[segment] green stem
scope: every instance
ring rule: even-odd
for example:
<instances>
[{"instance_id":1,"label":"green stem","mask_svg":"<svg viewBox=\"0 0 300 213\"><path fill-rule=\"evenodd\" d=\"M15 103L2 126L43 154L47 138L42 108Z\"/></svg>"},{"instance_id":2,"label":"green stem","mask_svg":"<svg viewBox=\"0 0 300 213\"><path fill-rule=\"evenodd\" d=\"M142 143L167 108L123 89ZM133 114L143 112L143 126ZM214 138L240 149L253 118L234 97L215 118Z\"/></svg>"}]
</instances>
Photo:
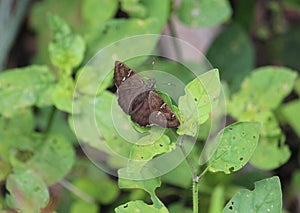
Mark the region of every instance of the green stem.
<instances>
[{"instance_id":1,"label":"green stem","mask_svg":"<svg viewBox=\"0 0 300 213\"><path fill-rule=\"evenodd\" d=\"M194 177L193 182L193 213L198 213L198 204L199 206L198 201L198 177L196 177L198 176Z\"/></svg>"}]
</instances>

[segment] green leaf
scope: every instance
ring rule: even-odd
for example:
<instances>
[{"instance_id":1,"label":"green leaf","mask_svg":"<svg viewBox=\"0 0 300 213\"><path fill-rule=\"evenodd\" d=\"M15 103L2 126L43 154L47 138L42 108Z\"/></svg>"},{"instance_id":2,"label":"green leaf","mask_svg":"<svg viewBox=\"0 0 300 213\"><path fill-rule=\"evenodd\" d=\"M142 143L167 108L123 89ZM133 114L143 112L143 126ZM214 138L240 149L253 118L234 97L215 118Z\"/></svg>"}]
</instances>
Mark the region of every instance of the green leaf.
<instances>
[{"instance_id":1,"label":"green leaf","mask_svg":"<svg viewBox=\"0 0 300 213\"><path fill-rule=\"evenodd\" d=\"M52 38L50 43L48 47L50 59L52 63L63 71L66 72L65 75L70 75L73 68L78 66L82 61L84 56L85 48L85 44L81 36L78 35L73 32L68 24L62 19L57 16L49 16L49 22L52 32Z\"/></svg>"},{"instance_id":2,"label":"green leaf","mask_svg":"<svg viewBox=\"0 0 300 213\"><path fill-rule=\"evenodd\" d=\"M146 8L138 1L140 0L121 0L121 6L122 10L130 15L130 17L144 18L146 15Z\"/></svg>"},{"instance_id":3,"label":"green leaf","mask_svg":"<svg viewBox=\"0 0 300 213\"><path fill-rule=\"evenodd\" d=\"M63 78L65 79L61 79L57 85L56 85L54 90L52 94L52 97L54 104L59 110L64 111L70 113L72 113L72 103L73 99L74 89L75 86L72 78ZM75 111L74 111L75 114L77 112Z\"/></svg>"},{"instance_id":4,"label":"green leaf","mask_svg":"<svg viewBox=\"0 0 300 213\"><path fill-rule=\"evenodd\" d=\"M11 166L8 162L1 160L0 163L0 181L5 181L8 175L10 174L11 170Z\"/></svg>"},{"instance_id":5,"label":"green leaf","mask_svg":"<svg viewBox=\"0 0 300 213\"><path fill-rule=\"evenodd\" d=\"M299 76L296 80L294 89L295 91L298 95L299 97L300 95L300 78Z\"/></svg>"},{"instance_id":6,"label":"green leaf","mask_svg":"<svg viewBox=\"0 0 300 213\"><path fill-rule=\"evenodd\" d=\"M181 135L186 134L184 135L196 136L199 126L208 120L211 109L212 100L216 99L219 95L221 86L219 77L219 73L217 69L214 69L200 76L189 83L185 88L185 95L180 97L178 102L178 106L181 116L181 123L177 131L178 134Z\"/></svg>"},{"instance_id":7,"label":"green leaf","mask_svg":"<svg viewBox=\"0 0 300 213\"><path fill-rule=\"evenodd\" d=\"M281 213L282 211L282 198L280 182L279 178L275 176L275 177L270 178L259 181L255 183L255 189L252 191L246 190L242 190L233 197L227 204L223 210L223 213L242 212L247 212L266 213L264 212Z\"/></svg>"},{"instance_id":8,"label":"green leaf","mask_svg":"<svg viewBox=\"0 0 300 213\"><path fill-rule=\"evenodd\" d=\"M284 135L280 134L282 135L271 137L261 137L257 147L251 159L251 164L258 168L263 169L270 170L275 169L286 163L289 159L291 155L291 152L286 144L284 144L285 139Z\"/></svg>"},{"instance_id":9,"label":"green leaf","mask_svg":"<svg viewBox=\"0 0 300 213\"><path fill-rule=\"evenodd\" d=\"M10 194L6 198L7 203L9 207L18 209L25 213L32 213L32 212L36 213L40 212L41 208L46 206L49 200L49 195L47 187L45 183L38 176L31 172L27 171L20 173L20 172L12 174L7 178L6 187Z\"/></svg>"},{"instance_id":10,"label":"green leaf","mask_svg":"<svg viewBox=\"0 0 300 213\"><path fill-rule=\"evenodd\" d=\"M281 107L281 112L289 124L294 130L298 135L300 138L300 122L299 124L300 119L300 115L299 111L300 107L300 101L299 99L294 101L286 104Z\"/></svg>"},{"instance_id":11,"label":"green leaf","mask_svg":"<svg viewBox=\"0 0 300 213\"><path fill-rule=\"evenodd\" d=\"M253 70L250 76L244 80L241 90L237 93L233 95L228 107L231 115L238 119L250 111L256 111L268 110L277 108L284 98L292 91L293 87L297 74L293 71L287 68L283 67L268 66Z\"/></svg>"},{"instance_id":12,"label":"green leaf","mask_svg":"<svg viewBox=\"0 0 300 213\"><path fill-rule=\"evenodd\" d=\"M215 1L207 0L186 0L181 2L181 4L177 14L180 20L185 24L194 27L210 27L218 25L225 22L230 18L231 14L231 8L229 2L226 0L213 0Z\"/></svg>"},{"instance_id":13,"label":"green leaf","mask_svg":"<svg viewBox=\"0 0 300 213\"><path fill-rule=\"evenodd\" d=\"M55 81L54 76L46 66L38 66L35 65L24 68L17 69L9 70L0 74L0 99L3 100L0 104L0 114L11 114L22 108L34 105L41 107L48 106L52 104L51 95L53 87Z\"/></svg>"},{"instance_id":14,"label":"green leaf","mask_svg":"<svg viewBox=\"0 0 300 213\"><path fill-rule=\"evenodd\" d=\"M39 175L45 181L47 185L51 185L57 182L65 176L69 172L73 165L75 156L74 149L69 142L66 142L61 136L55 135L48 135L48 136L44 143L39 145L39 147L35 149L35 155L29 160L23 163L15 163L14 168L21 168L25 169L30 170Z\"/></svg>"},{"instance_id":15,"label":"green leaf","mask_svg":"<svg viewBox=\"0 0 300 213\"><path fill-rule=\"evenodd\" d=\"M102 204L106 205L111 203L116 199L119 194L119 190L116 184L111 180L104 176L104 177L100 179L96 182L94 180L87 178L82 178L76 179L73 183L75 186L83 192L100 202Z\"/></svg>"},{"instance_id":16,"label":"green leaf","mask_svg":"<svg viewBox=\"0 0 300 213\"><path fill-rule=\"evenodd\" d=\"M220 140L218 146L215 151L211 158L209 159L210 165L209 169L213 172L219 171L223 171L224 173L229 174L240 169L248 162L254 151L256 147L259 138L259 134L261 126L259 122L239 122L228 126L221 132L218 134L217 139Z\"/></svg>"},{"instance_id":17,"label":"green leaf","mask_svg":"<svg viewBox=\"0 0 300 213\"><path fill-rule=\"evenodd\" d=\"M131 201L127 203L117 207L116 209L115 207L115 212L118 213L131 213L135 212L152 213L168 213L168 210L164 207L159 209L154 207L153 205L148 205L143 202L143 201L138 200L136 201Z\"/></svg>"},{"instance_id":18,"label":"green leaf","mask_svg":"<svg viewBox=\"0 0 300 213\"><path fill-rule=\"evenodd\" d=\"M77 202L73 202L70 208L70 213L81 213L85 212L92 213L96 213L100 212L100 210L97 204L93 203L87 203L83 201L75 201Z\"/></svg>"},{"instance_id":19,"label":"green leaf","mask_svg":"<svg viewBox=\"0 0 300 213\"><path fill-rule=\"evenodd\" d=\"M216 38L209 48L207 52L207 57L210 62L214 67L218 67L221 71L221 78L227 81L233 91L240 87L242 81L249 72L253 69L254 65L254 49L251 43L250 39L246 33L237 25L233 24L223 30ZM223 53L226 52L226 54Z\"/></svg>"},{"instance_id":20,"label":"green leaf","mask_svg":"<svg viewBox=\"0 0 300 213\"><path fill-rule=\"evenodd\" d=\"M193 210L187 207L186 207L181 203L175 202L177 203L173 203L170 205L168 205L168 208L169 212L174 213L172 212L177 213L193 213Z\"/></svg>"}]
</instances>

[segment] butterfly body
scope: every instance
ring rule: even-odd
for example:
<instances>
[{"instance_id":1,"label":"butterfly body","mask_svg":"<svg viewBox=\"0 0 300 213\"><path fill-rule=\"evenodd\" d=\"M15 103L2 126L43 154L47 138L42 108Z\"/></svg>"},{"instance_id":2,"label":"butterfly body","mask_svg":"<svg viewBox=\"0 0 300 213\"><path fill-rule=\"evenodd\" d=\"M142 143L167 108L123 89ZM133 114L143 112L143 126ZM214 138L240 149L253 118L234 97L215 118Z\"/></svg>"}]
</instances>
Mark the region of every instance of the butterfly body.
<instances>
[{"instance_id":1,"label":"butterfly body","mask_svg":"<svg viewBox=\"0 0 300 213\"><path fill-rule=\"evenodd\" d=\"M123 111L131 116L132 121L143 127L151 125L156 125L169 128L178 127L180 124L178 119L171 109L156 92L154 89L155 81L154 79L150 79L145 83L139 75L137 74L130 68L122 62L116 61L114 71L114 81L117 88L118 102Z\"/></svg>"}]
</instances>

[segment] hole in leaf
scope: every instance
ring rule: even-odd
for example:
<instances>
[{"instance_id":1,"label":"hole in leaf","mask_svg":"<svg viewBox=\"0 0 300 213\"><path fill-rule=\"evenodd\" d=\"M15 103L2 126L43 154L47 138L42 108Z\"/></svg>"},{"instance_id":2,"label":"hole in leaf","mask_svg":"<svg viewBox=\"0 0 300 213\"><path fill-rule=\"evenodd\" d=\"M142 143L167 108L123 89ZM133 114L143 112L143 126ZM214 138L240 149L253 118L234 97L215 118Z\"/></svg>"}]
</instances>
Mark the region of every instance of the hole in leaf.
<instances>
[{"instance_id":1,"label":"hole in leaf","mask_svg":"<svg viewBox=\"0 0 300 213\"><path fill-rule=\"evenodd\" d=\"M234 203L235 202L231 201L231 204L234 205Z\"/></svg>"},{"instance_id":2,"label":"hole in leaf","mask_svg":"<svg viewBox=\"0 0 300 213\"><path fill-rule=\"evenodd\" d=\"M234 167L230 167L229 169L230 173L234 172Z\"/></svg>"},{"instance_id":3,"label":"hole in leaf","mask_svg":"<svg viewBox=\"0 0 300 213\"><path fill-rule=\"evenodd\" d=\"M233 130L230 126L229 130Z\"/></svg>"},{"instance_id":4,"label":"hole in leaf","mask_svg":"<svg viewBox=\"0 0 300 213\"><path fill-rule=\"evenodd\" d=\"M125 208L129 207L128 206L128 204L126 204L122 207Z\"/></svg>"},{"instance_id":5,"label":"hole in leaf","mask_svg":"<svg viewBox=\"0 0 300 213\"><path fill-rule=\"evenodd\" d=\"M163 144L159 144L160 147L163 147Z\"/></svg>"},{"instance_id":6,"label":"hole in leaf","mask_svg":"<svg viewBox=\"0 0 300 213\"><path fill-rule=\"evenodd\" d=\"M253 139L256 139L256 136L254 134Z\"/></svg>"},{"instance_id":7,"label":"hole in leaf","mask_svg":"<svg viewBox=\"0 0 300 213\"><path fill-rule=\"evenodd\" d=\"M194 98L194 101L197 102L199 100L196 98Z\"/></svg>"},{"instance_id":8,"label":"hole in leaf","mask_svg":"<svg viewBox=\"0 0 300 213\"><path fill-rule=\"evenodd\" d=\"M233 210L233 206L229 206L229 210Z\"/></svg>"},{"instance_id":9,"label":"hole in leaf","mask_svg":"<svg viewBox=\"0 0 300 213\"><path fill-rule=\"evenodd\" d=\"M239 160L242 161L243 160L243 156L242 158L241 156Z\"/></svg>"}]
</instances>

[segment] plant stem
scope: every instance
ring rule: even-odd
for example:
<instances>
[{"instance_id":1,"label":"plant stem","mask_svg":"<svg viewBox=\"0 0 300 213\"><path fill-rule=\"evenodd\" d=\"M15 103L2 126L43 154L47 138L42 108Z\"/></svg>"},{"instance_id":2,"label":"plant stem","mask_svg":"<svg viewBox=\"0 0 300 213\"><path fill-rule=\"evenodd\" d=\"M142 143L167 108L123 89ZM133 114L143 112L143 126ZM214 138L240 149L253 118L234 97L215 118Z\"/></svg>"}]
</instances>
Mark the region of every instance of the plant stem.
<instances>
[{"instance_id":1,"label":"plant stem","mask_svg":"<svg viewBox=\"0 0 300 213\"><path fill-rule=\"evenodd\" d=\"M187 153L183 145L183 136L180 136L179 142L178 144L182 152L189 167L193 176L193 177L197 176L197 172L194 166L193 165L192 161L190 157Z\"/></svg>"},{"instance_id":2,"label":"plant stem","mask_svg":"<svg viewBox=\"0 0 300 213\"><path fill-rule=\"evenodd\" d=\"M95 203L95 202L94 198L93 198L84 192L82 191L78 188L66 180L64 179L60 180L59 182L62 186L70 191L79 197L83 200L89 203Z\"/></svg>"},{"instance_id":3,"label":"plant stem","mask_svg":"<svg viewBox=\"0 0 300 213\"><path fill-rule=\"evenodd\" d=\"M193 213L198 213L198 204L199 206L198 201L198 179L199 181L198 176L197 176L193 178Z\"/></svg>"}]
</instances>

